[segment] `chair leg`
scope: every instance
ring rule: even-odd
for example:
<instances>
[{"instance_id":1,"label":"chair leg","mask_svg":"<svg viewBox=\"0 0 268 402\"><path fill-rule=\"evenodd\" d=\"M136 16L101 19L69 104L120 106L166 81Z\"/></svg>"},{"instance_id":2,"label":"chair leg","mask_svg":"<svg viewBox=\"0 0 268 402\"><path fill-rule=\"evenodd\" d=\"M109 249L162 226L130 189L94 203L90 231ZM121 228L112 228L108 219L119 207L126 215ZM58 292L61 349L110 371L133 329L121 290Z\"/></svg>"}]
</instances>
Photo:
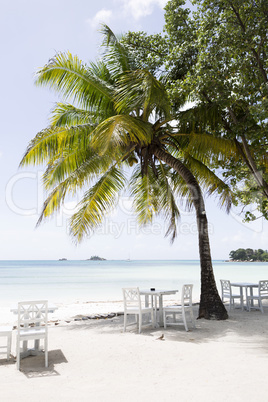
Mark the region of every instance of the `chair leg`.
<instances>
[{"instance_id":1,"label":"chair leg","mask_svg":"<svg viewBox=\"0 0 268 402\"><path fill-rule=\"evenodd\" d=\"M154 310L152 310L151 315L152 327L155 328L155 323L154 314Z\"/></svg>"},{"instance_id":2,"label":"chair leg","mask_svg":"<svg viewBox=\"0 0 268 402\"><path fill-rule=\"evenodd\" d=\"M127 316L127 315L128 314L124 313L124 332L126 332Z\"/></svg>"},{"instance_id":3,"label":"chair leg","mask_svg":"<svg viewBox=\"0 0 268 402\"><path fill-rule=\"evenodd\" d=\"M139 315L135 315L135 320L137 327L137 331L139 331Z\"/></svg>"},{"instance_id":4,"label":"chair leg","mask_svg":"<svg viewBox=\"0 0 268 402\"><path fill-rule=\"evenodd\" d=\"M182 318L184 323L185 329L188 333L188 328L186 320L184 308L182 311Z\"/></svg>"},{"instance_id":5,"label":"chair leg","mask_svg":"<svg viewBox=\"0 0 268 402\"><path fill-rule=\"evenodd\" d=\"M262 313L263 315L264 311L263 308L262 301L263 300L259 299L259 306Z\"/></svg>"},{"instance_id":6,"label":"chair leg","mask_svg":"<svg viewBox=\"0 0 268 402\"><path fill-rule=\"evenodd\" d=\"M246 300L246 305L247 311L250 311L250 304L249 297L247 297Z\"/></svg>"},{"instance_id":7,"label":"chair leg","mask_svg":"<svg viewBox=\"0 0 268 402\"><path fill-rule=\"evenodd\" d=\"M21 369L20 368L20 343L21 342L17 341L17 345L16 358L17 370Z\"/></svg>"},{"instance_id":8,"label":"chair leg","mask_svg":"<svg viewBox=\"0 0 268 402\"><path fill-rule=\"evenodd\" d=\"M192 308L190 308L190 312L191 322L192 322L194 329L195 327L195 322Z\"/></svg>"},{"instance_id":9,"label":"chair leg","mask_svg":"<svg viewBox=\"0 0 268 402\"><path fill-rule=\"evenodd\" d=\"M7 359L9 362L11 350L12 334L13 333L10 333L7 338Z\"/></svg>"},{"instance_id":10,"label":"chair leg","mask_svg":"<svg viewBox=\"0 0 268 402\"><path fill-rule=\"evenodd\" d=\"M142 321L142 314L139 314L139 327L138 332L141 333Z\"/></svg>"},{"instance_id":11,"label":"chair leg","mask_svg":"<svg viewBox=\"0 0 268 402\"><path fill-rule=\"evenodd\" d=\"M164 327L166 330L166 314L164 310L163 315L163 319Z\"/></svg>"},{"instance_id":12,"label":"chair leg","mask_svg":"<svg viewBox=\"0 0 268 402\"><path fill-rule=\"evenodd\" d=\"M45 366L47 369L48 365L48 341L47 336L44 340L45 357Z\"/></svg>"}]
</instances>

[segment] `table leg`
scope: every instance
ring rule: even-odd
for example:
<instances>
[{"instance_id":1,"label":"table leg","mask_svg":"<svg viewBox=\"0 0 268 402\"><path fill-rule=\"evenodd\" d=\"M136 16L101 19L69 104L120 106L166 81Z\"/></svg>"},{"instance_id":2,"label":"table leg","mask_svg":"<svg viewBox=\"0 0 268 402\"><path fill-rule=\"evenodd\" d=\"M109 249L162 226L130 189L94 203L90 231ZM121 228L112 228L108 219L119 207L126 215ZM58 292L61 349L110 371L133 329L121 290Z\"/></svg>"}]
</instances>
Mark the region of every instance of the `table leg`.
<instances>
[{"instance_id":1,"label":"table leg","mask_svg":"<svg viewBox=\"0 0 268 402\"><path fill-rule=\"evenodd\" d=\"M154 297L154 306L155 322L155 326L158 327L159 327L159 325L157 321L157 297L156 295L152 296Z\"/></svg>"},{"instance_id":2,"label":"table leg","mask_svg":"<svg viewBox=\"0 0 268 402\"><path fill-rule=\"evenodd\" d=\"M148 307L149 305L149 295L145 295L145 307Z\"/></svg>"},{"instance_id":3,"label":"table leg","mask_svg":"<svg viewBox=\"0 0 268 402\"><path fill-rule=\"evenodd\" d=\"M251 303L251 307L254 307L253 292L253 288L251 285L250 289Z\"/></svg>"},{"instance_id":4,"label":"table leg","mask_svg":"<svg viewBox=\"0 0 268 402\"><path fill-rule=\"evenodd\" d=\"M248 288L249 288L251 300L250 301L251 308L254 308L253 292L253 288L252 286L248 286L247 288L246 286L246 300L247 298L248 292ZM247 303L247 309L249 312L249 306Z\"/></svg>"},{"instance_id":5,"label":"table leg","mask_svg":"<svg viewBox=\"0 0 268 402\"><path fill-rule=\"evenodd\" d=\"M243 288L244 287L240 286L240 299L241 309L244 310L243 294Z\"/></svg>"},{"instance_id":6,"label":"table leg","mask_svg":"<svg viewBox=\"0 0 268 402\"><path fill-rule=\"evenodd\" d=\"M161 294L159 297L159 325L161 326L165 325L163 323L163 299Z\"/></svg>"}]
</instances>

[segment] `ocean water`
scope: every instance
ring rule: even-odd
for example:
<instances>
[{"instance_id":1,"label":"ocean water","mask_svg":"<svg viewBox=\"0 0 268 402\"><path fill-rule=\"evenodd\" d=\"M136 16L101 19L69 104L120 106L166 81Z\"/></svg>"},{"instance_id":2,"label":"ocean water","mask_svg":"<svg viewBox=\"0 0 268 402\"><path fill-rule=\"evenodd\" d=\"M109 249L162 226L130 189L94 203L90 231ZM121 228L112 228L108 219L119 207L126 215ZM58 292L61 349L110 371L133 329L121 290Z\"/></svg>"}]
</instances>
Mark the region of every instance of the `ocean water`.
<instances>
[{"instance_id":1,"label":"ocean water","mask_svg":"<svg viewBox=\"0 0 268 402\"><path fill-rule=\"evenodd\" d=\"M82 261L30 261L0 261L0 303L9 304L24 300L48 299L52 303L67 303L93 301L111 301L122 300L122 287L128 287L137 286L141 289L155 288L168 289L180 289L184 283L193 283L193 300L199 300L200 292L200 266L199 261L182 260L174 261ZM217 285L220 292L220 279L228 279L232 281L257 282L262 279L268 279L268 263L233 263L221 261L213 261L214 272Z\"/></svg>"}]
</instances>

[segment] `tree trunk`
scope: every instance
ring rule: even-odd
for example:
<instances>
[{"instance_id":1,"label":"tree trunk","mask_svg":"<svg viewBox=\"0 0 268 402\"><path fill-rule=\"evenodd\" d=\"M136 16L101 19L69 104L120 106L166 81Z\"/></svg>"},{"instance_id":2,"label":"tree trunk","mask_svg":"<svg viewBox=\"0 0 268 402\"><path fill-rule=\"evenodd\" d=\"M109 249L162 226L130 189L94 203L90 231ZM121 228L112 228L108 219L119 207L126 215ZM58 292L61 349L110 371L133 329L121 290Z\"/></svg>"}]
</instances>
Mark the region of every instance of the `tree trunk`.
<instances>
[{"instance_id":1,"label":"tree trunk","mask_svg":"<svg viewBox=\"0 0 268 402\"><path fill-rule=\"evenodd\" d=\"M199 250L201 270L201 290L199 312L199 318L214 319L223 320L228 318L227 312L218 293L214 276L211 257L208 230L208 225L202 193L198 182L188 168L180 161L156 145L153 151L156 157L164 162L174 169L185 181L191 194L196 213L199 241Z\"/></svg>"}]
</instances>

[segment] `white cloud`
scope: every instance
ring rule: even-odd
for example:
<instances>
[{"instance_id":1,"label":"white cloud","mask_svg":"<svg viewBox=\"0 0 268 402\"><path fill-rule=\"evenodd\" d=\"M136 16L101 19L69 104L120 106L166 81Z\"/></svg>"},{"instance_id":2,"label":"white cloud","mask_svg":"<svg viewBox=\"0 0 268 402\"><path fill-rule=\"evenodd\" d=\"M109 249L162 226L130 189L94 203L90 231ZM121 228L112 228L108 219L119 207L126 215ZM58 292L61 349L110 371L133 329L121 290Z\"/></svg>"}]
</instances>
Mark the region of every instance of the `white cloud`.
<instances>
[{"instance_id":1,"label":"white cloud","mask_svg":"<svg viewBox=\"0 0 268 402\"><path fill-rule=\"evenodd\" d=\"M138 20L151 14L152 14L156 6L162 9L167 4L168 0L114 0L114 4L116 5L116 16L121 18L121 14L126 17L130 17Z\"/></svg>"},{"instance_id":2,"label":"white cloud","mask_svg":"<svg viewBox=\"0 0 268 402\"><path fill-rule=\"evenodd\" d=\"M3 155L3 154L0 150L0 159Z\"/></svg>"},{"instance_id":3,"label":"white cloud","mask_svg":"<svg viewBox=\"0 0 268 402\"><path fill-rule=\"evenodd\" d=\"M98 11L94 17L87 20L87 21L91 26L92 28L96 28L101 24L99 23L104 23L109 24L110 21L113 15L112 11L107 9L103 9L99 11Z\"/></svg>"},{"instance_id":4,"label":"white cloud","mask_svg":"<svg viewBox=\"0 0 268 402\"><path fill-rule=\"evenodd\" d=\"M125 15L130 15L135 19L137 20L143 17L145 17L153 13L155 6L157 6L162 9L167 4L168 0L121 0L117 1L120 2L123 6L123 11Z\"/></svg>"}]
</instances>

